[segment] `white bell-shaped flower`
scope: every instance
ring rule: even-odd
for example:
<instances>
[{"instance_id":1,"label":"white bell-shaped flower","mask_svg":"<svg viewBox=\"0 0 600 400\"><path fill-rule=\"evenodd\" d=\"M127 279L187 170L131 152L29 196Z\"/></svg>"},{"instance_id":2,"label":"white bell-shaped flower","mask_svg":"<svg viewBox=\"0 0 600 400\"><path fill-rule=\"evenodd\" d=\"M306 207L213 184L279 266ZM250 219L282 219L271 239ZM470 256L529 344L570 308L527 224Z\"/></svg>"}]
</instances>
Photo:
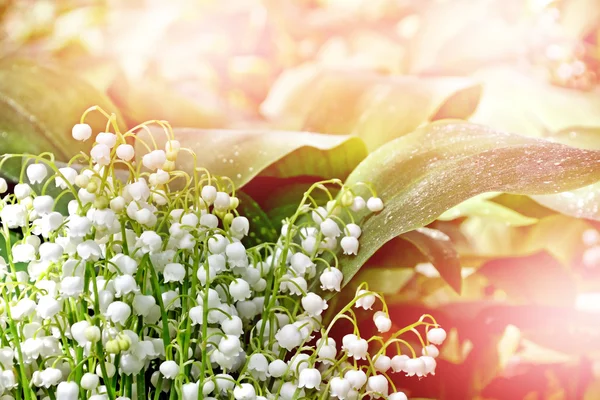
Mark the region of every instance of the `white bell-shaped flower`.
<instances>
[{"instance_id":1,"label":"white bell-shaped flower","mask_svg":"<svg viewBox=\"0 0 600 400\"><path fill-rule=\"evenodd\" d=\"M359 290L356 295L357 298L355 306L357 308L361 307L366 310L370 310L375 302L376 298L375 295L370 292L366 290Z\"/></svg>"},{"instance_id":2,"label":"white bell-shaped flower","mask_svg":"<svg viewBox=\"0 0 600 400\"><path fill-rule=\"evenodd\" d=\"M251 296L251 290L249 285L244 279L239 278L232 281L229 286L229 291L231 296L237 301L241 301L247 299Z\"/></svg>"},{"instance_id":3,"label":"white bell-shaped flower","mask_svg":"<svg viewBox=\"0 0 600 400\"><path fill-rule=\"evenodd\" d=\"M404 370L407 376L422 376L425 374L426 368L425 362L420 358L409 358L405 363Z\"/></svg>"},{"instance_id":4,"label":"white bell-shaped flower","mask_svg":"<svg viewBox=\"0 0 600 400\"><path fill-rule=\"evenodd\" d=\"M154 150L149 153L144 155L142 159L142 162L145 167L151 170L156 170L162 167L166 161L166 155L165 151L161 150Z\"/></svg>"},{"instance_id":5,"label":"white bell-shaped flower","mask_svg":"<svg viewBox=\"0 0 600 400\"><path fill-rule=\"evenodd\" d=\"M276 359L269 364L268 369L268 375L271 377L278 378L284 375L288 369L288 365L282 360L278 359Z\"/></svg>"},{"instance_id":6,"label":"white bell-shaped flower","mask_svg":"<svg viewBox=\"0 0 600 400\"><path fill-rule=\"evenodd\" d=\"M431 344L429 344L422 349L422 355L425 356L429 356L435 358L437 358L439 355L439 350L435 345Z\"/></svg>"},{"instance_id":7,"label":"white bell-shaped flower","mask_svg":"<svg viewBox=\"0 0 600 400\"><path fill-rule=\"evenodd\" d=\"M367 383L367 392L373 392L372 397L377 398L383 397L387 397L389 389L389 383L387 379L384 375L373 375L368 378Z\"/></svg>"},{"instance_id":8,"label":"white bell-shaped flower","mask_svg":"<svg viewBox=\"0 0 600 400\"><path fill-rule=\"evenodd\" d=\"M48 173L46 165L39 163L34 163L36 164L31 164L27 166L26 173L29 180L31 184L41 183L46 178Z\"/></svg>"},{"instance_id":9,"label":"white bell-shaped flower","mask_svg":"<svg viewBox=\"0 0 600 400\"><path fill-rule=\"evenodd\" d=\"M32 192L32 191L31 187L27 184L25 183L21 183L14 186L14 193L17 199L17 200L21 201L30 196Z\"/></svg>"},{"instance_id":10,"label":"white bell-shaped flower","mask_svg":"<svg viewBox=\"0 0 600 400\"><path fill-rule=\"evenodd\" d=\"M306 368L300 372L298 386L300 388L314 389L315 387L318 391L321 380L322 379L321 374L318 369L312 368Z\"/></svg>"},{"instance_id":11,"label":"white bell-shaped flower","mask_svg":"<svg viewBox=\"0 0 600 400\"><path fill-rule=\"evenodd\" d=\"M162 244L162 240L160 236L156 232L152 231L144 231L140 236L135 246L140 249L143 254L150 253L158 252L161 248Z\"/></svg>"},{"instance_id":12,"label":"white bell-shaped flower","mask_svg":"<svg viewBox=\"0 0 600 400\"><path fill-rule=\"evenodd\" d=\"M385 312L379 311L373 315L373 320L375 325L380 333L384 333L389 331L391 329L392 323L392 322Z\"/></svg>"},{"instance_id":13,"label":"white bell-shaped flower","mask_svg":"<svg viewBox=\"0 0 600 400\"><path fill-rule=\"evenodd\" d=\"M150 314L152 307L156 305L156 300L152 295L148 295L136 294L134 297L132 304L133 310L135 314L141 316L146 317Z\"/></svg>"},{"instance_id":14,"label":"white bell-shaped flower","mask_svg":"<svg viewBox=\"0 0 600 400\"><path fill-rule=\"evenodd\" d=\"M89 261L97 261L102 255L102 251L99 245L95 241L90 239L83 242L77 245L77 253L82 260Z\"/></svg>"},{"instance_id":15,"label":"white bell-shaped flower","mask_svg":"<svg viewBox=\"0 0 600 400\"><path fill-rule=\"evenodd\" d=\"M220 211L225 211L229 209L231 205L231 198L229 194L225 192L217 192L214 202L214 208Z\"/></svg>"},{"instance_id":16,"label":"white bell-shaped flower","mask_svg":"<svg viewBox=\"0 0 600 400\"><path fill-rule=\"evenodd\" d=\"M90 155L94 163L100 165L105 166L110 164L110 148L103 144L98 144L93 146L90 152Z\"/></svg>"},{"instance_id":17,"label":"white bell-shaped flower","mask_svg":"<svg viewBox=\"0 0 600 400\"><path fill-rule=\"evenodd\" d=\"M391 360L391 365L393 372L400 372L404 370L406 366L406 362L410 359L407 355L395 355Z\"/></svg>"},{"instance_id":18,"label":"white bell-shaped flower","mask_svg":"<svg viewBox=\"0 0 600 400\"><path fill-rule=\"evenodd\" d=\"M237 216L232 220L230 228L231 233L237 238L241 239L249 233L249 222L247 218L242 216Z\"/></svg>"},{"instance_id":19,"label":"white bell-shaped flower","mask_svg":"<svg viewBox=\"0 0 600 400\"><path fill-rule=\"evenodd\" d=\"M115 301L109 305L106 311L106 317L110 319L113 323L117 323L123 325L124 325L131 314L131 307L126 303L119 301Z\"/></svg>"},{"instance_id":20,"label":"white bell-shaped flower","mask_svg":"<svg viewBox=\"0 0 600 400\"><path fill-rule=\"evenodd\" d=\"M263 354L259 353L255 353L248 359L248 370L255 380L256 379L264 382L267 378L269 363L267 359Z\"/></svg>"},{"instance_id":21,"label":"white bell-shaped flower","mask_svg":"<svg viewBox=\"0 0 600 400\"><path fill-rule=\"evenodd\" d=\"M359 246L359 242L357 238L353 236L346 236L341 239L340 244L345 255L356 255L358 251Z\"/></svg>"},{"instance_id":22,"label":"white bell-shaped flower","mask_svg":"<svg viewBox=\"0 0 600 400\"><path fill-rule=\"evenodd\" d=\"M198 395L199 387L198 382L188 382L190 383L183 384L182 387L182 392L183 400L196 400L198 399Z\"/></svg>"},{"instance_id":23,"label":"white bell-shaped flower","mask_svg":"<svg viewBox=\"0 0 600 400\"><path fill-rule=\"evenodd\" d=\"M82 376L80 384L83 389L88 390L92 390L98 387L99 383L99 376L93 373L86 373Z\"/></svg>"},{"instance_id":24,"label":"white bell-shaped flower","mask_svg":"<svg viewBox=\"0 0 600 400\"><path fill-rule=\"evenodd\" d=\"M334 220L330 218L326 218L323 222L320 223L320 228L322 233L325 237L332 238L338 237L341 233L341 231L338 225Z\"/></svg>"},{"instance_id":25,"label":"white bell-shaped flower","mask_svg":"<svg viewBox=\"0 0 600 400\"><path fill-rule=\"evenodd\" d=\"M330 395L335 398L342 400L346 399L351 389L351 384L347 379L338 377L333 377L329 383Z\"/></svg>"},{"instance_id":26,"label":"white bell-shaped flower","mask_svg":"<svg viewBox=\"0 0 600 400\"><path fill-rule=\"evenodd\" d=\"M405 393L401 392L397 392L393 393L388 396L388 400L408 400L408 398Z\"/></svg>"},{"instance_id":27,"label":"white bell-shaped flower","mask_svg":"<svg viewBox=\"0 0 600 400\"><path fill-rule=\"evenodd\" d=\"M126 275L116 276L113 281L114 283L115 297L121 297L126 295L132 293L139 291L139 289L134 277L131 275L124 274Z\"/></svg>"},{"instance_id":28,"label":"white bell-shaped flower","mask_svg":"<svg viewBox=\"0 0 600 400\"><path fill-rule=\"evenodd\" d=\"M237 400L256 400L256 392L253 385L252 385L248 383L243 383L240 385L235 387L234 391L233 392L234 398Z\"/></svg>"},{"instance_id":29,"label":"white bell-shaped flower","mask_svg":"<svg viewBox=\"0 0 600 400\"><path fill-rule=\"evenodd\" d=\"M423 376L426 376L430 374L435 376L435 371L437 364L436 360L431 356L421 356L420 358L423 362L425 366Z\"/></svg>"},{"instance_id":30,"label":"white bell-shaped flower","mask_svg":"<svg viewBox=\"0 0 600 400\"><path fill-rule=\"evenodd\" d=\"M63 189L68 189L68 184L73 185L75 184L75 181L78 175L77 171L71 167L64 167L59 169L59 174L56 174L55 183L56 187Z\"/></svg>"},{"instance_id":31,"label":"white bell-shaped flower","mask_svg":"<svg viewBox=\"0 0 600 400\"><path fill-rule=\"evenodd\" d=\"M8 205L4 206L0 212L0 218L5 225L10 229L18 228L23 227L27 224L27 209L21 204L16 204L12 205Z\"/></svg>"},{"instance_id":32,"label":"white bell-shaped flower","mask_svg":"<svg viewBox=\"0 0 600 400\"><path fill-rule=\"evenodd\" d=\"M217 194L217 190L214 186L210 185L206 185L202 187L201 192L201 198L209 205L214 204L212 203L216 200Z\"/></svg>"},{"instance_id":33,"label":"white bell-shaped flower","mask_svg":"<svg viewBox=\"0 0 600 400\"><path fill-rule=\"evenodd\" d=\"M178 364L174 361L168 360L170 361L165 361L161 363L159 369L162 375L167 379L175 379L175 378L179 373L179 368Z\"/></svg>"},{"instance_id":34,"label":"white bell-shaped flower","mask_svg":"<svg viewBox=\"0 0 600 400\"><path fill-rule=\"evenodd\" d=\"M368 343L365 339L359 338L356 335L351 334L343 336L343 348L347 351L348 355L356 360L366 359L366 357L368 350Z\"/></svg>"},{"instance_id":35,"label":"white bell-shaped flower","mask_svg":"<svg viewBox=\"0 0 600 400\"><path fill-rule=\"evenodd\" d=\"M106 145L107 147L112 148L114 147L116 143L117 137L114 133L108 132L101 132L97 134L96 139L95 139L97 143Z\"/></svg>"},{"instance_id":36,"label":"white bell-shaped flower","mask_svg":"<svg viewBox=\"0 0 600 400\"><path fill-rule=\"evenodd\" d=\"M377 371L384 373L388 371L390 369L391 365L391 358L386 355L382 354L375 357L374 360L373 365Z\"/></svg>"},{"instance_id":37,"label":"white bell-shaped flower","mask_svg":"<svg viewBox=\"0 0 600 400\"><path fill-rule=\"evenodd\" d=\"M432 328L434 329L430 329L427 333L427 340L433 344L437 345L441 345L443 343L447 336L445 330L442 328Z\"/></svg>"},{"instance_id":38,"label":"white bell-shaped flower","mask_svg":"<svg viewBox=\"0 0 600 400\"><path fill-rule=\"evenodd\" d=\"M320 277L321 287L322 290L334 290L339 292L341 289L341 284L343 280L343 274L338 268L330 267L322 273Z\"/></svg>"},{"instance_id":39,"label":"white bell-shaped flower","mask_svg":"<svg viewBox=\"0 0 600 400\"><path fill-rule=\"evenodd\" d=\"M302 336L299 330L294 324L289 324L284 326L276 333L275 337L280 347L284 348L289 351L300 345L303 341Z\"/></svg>"},{"instance_id":40,"label":"white bell-shaped flower","mask_svg":"<svg viewBox=\"0 0 600 400\"><path fill-rule=\"evenodd\" d=\"M79 387L76 382L71 381L69 382L63 381L58 384L56 391L56 400L78 400L79 396Z\"/></svg>"},{"instance_id":41,"label":"white bell-shaped flower","mask_svg":"<svg viewBox=\"0 0 600 400\"><path fill-rule=\"evenodd\" d=\"M165 283L170 282L177 282L182 283L185 277L186 273L185 267L179 263L170 263L165 266L163 271L164 281Z\"/></svg>"},{"instance_id":42,"label":"white bell-shaped flower","mask_svg":"<svg viewBox=\"0 0 600 400\"><path fill-rule=\"evenodd\" d=\"M51 296L47 295L39 297L38 304L36 308L36 312L39 317L44 320L50 319L54 317L61 309L61 303L57 300Z\"/></svg>"},{"instance_id":43,"label":"white bell-shaped flower","mask_svg":"<svg viewBox=\"0 0 600 400\"><path fill-rule=\"evenodd\" d=\"M13 262L28 262L32 261L36 259L36 251L35 247L27 243L19 244L13 246L12 251Z\"/></svg>"},{"instance_id":44,"label":"white bell-shaped flower","mask_svg":"<svg viewBox=\"0 0 600 400\"><path fill-rule=\"evenodd\" d=\"M328 308L327 302L318 295L314 293L310 292L302 298L301 303L306 312L311 316L317 316L322 314L322 312Z\"/></svg>"},{"instance_id":45,"label":"white bell-shaped flower","mask_svg":"<svg viewBox=\"0 0 600 400\"><path fill-rule=\"evenodd\" d=\"M366 384L367 380L367 376L363 370L349 370L345 373L344 377L351 385L353 389L359 390Z\"/></svg>"}]
</instances>

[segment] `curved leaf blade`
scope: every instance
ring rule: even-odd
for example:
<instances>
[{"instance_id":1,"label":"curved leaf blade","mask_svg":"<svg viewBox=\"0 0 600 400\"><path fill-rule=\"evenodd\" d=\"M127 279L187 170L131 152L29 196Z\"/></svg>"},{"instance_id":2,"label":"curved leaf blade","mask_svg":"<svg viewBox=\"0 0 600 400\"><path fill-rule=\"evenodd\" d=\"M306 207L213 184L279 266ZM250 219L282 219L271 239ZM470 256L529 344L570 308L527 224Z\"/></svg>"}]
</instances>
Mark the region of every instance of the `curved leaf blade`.
<instances>
[{"instance_id":1,"label":"curved leaf blade","mask_svg":"<svg viewBox=\"0 0 600 400\"><path fill-rule=\"evenodd\" d=\"M346 283L382 245L397 236L430 223L449 208L477 194L492 191L502 191L529 195L555 193L587 185L600 179L600 152L578 149L547 141L499 132L475 124L451 122L430 125L389 143L369 155L347 179L347 184L352 185L361 182L371 182L386 204L385 209L377 214L357 216L364 232L361 238L361 249L356 257L339 256L344 268L344 278Z\"/></svg>"},{"instance_id":2,"label":"curved leaf blade","mask_svg":"<svg viewBox=\"0 0 600 400\"><path fill-rule=\"evenodd\" d=\"M372 73L324 70L309 66L303 66L294 70L288 71L276 82L262 106L263 113L278 124L290 128L333 134L354 134L362 138L370 150L374 150L383 144L395 138L412 131L422 124L435 119L448 118L466 118L474 112L481 95L481 88L478 83L469 78L430 77L426 79L414 76L384 76Z\"/></svg>"},{"instance_id":3,"label":"curved leaf blade","mask_svg":"<svg viewBox=\"0 0 600 400\"><path fill-rule=\"evenodd\" d=\"M71 136L71 129L74 124L78 123L83 112L91 106L97 105L109 112L117 112L116 108L109 99L86 82L75 77L70 73L41 66L26 60L5 60L0 63L0 129L2 136L0 143L0 153L26 153L37 154L47 151L53 152L58 160L66 161L79 152L89 150L92 144L90 140L85 143L75 141ZM105 130L106 119L100 114L90 113L87 121L96 133ZM3 169L2 173L14 178L21 164L9 163L16 170Z\"/></svg>"},{"instance_id":4,"label":"curved leaf blade","mask_svg":"<svg viewBox=\"0 0 600 400\"><path fill-rule=\"evenodd\" d=\"M523 215L516 211L502 205L489 200L488 199L497 195L494 193L486 193L469 199L446 211L437 218L440 220L447 221L464 217L480 217L486 219L500 221L508 225L515 226L525 226L537 223L537 219Z\"/></svg>"},{"instance_id":5,"label":"curved leaf blade","mask_svg":"<svg viewBox=\"0 0 600 400\"><path fill-rule=\"evenodd\" d=\"M409 242L419 249L429 260L437 270L442 278L460 295L462 285L461 266L459 257L449 237L441 231L429 228L418 228L412 231L404 233L399 237Z\"/></svg>"},{"instance_id":6,"label":"curved leaf blade","mask_svg":"<svg viewBox=\"0 0 600 400\"><path fill-rule=\"evenodd\" d=\"M358 137L338 135L326 135L307 132L220 130L209 130L185 128L174 129L175 137L183 147L194 150L197 155L197 166L207 168L212 174L231 177L236 187L241 187L258 175L279 177L283 178L306 175L324 177L336 177L345 178L360 161L366 157L367 151L363 141ZM194 160L189 154L181 152L177 162L178 168L189 173L193 170ZM159 148L163 148L166 141L165 135L161 132L153 135ZM139 142L135 147L138 158L147 152ZM139 136L147 141L149 133L142 131Z\"/></svg>"}]
</instances>

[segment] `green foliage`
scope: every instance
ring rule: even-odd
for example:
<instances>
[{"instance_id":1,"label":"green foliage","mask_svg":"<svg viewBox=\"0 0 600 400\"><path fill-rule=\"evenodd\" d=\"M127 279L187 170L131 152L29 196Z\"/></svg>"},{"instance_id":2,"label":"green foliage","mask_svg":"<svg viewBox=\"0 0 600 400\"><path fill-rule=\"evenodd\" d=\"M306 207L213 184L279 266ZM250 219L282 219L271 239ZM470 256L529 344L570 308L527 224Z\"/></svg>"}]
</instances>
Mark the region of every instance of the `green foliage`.
<instances>
[{"instance_id":1,"label":"green foliage","mask_svg":"<svg viewBox=\"0 0 600 400\"><path fill-rule=\"evenodd\" d=\"M9 59L0 61L0 129L1 133L0 153L26 153L37 154L47 151L54 153L58 160L67 160L81 150L89 150L91 143L82 144L71 137L71 129L86 109L94 105L98 105L116 113L116 109L107 96L98 91L89 84L66 71L45 67L31 61ZM20 169L20 164L9 163L2 170L2 175L18 179L16 174ZM90 119L90 123L96 132L105 130L103 119L95 116Z\"/></svg>"}]
</instances>

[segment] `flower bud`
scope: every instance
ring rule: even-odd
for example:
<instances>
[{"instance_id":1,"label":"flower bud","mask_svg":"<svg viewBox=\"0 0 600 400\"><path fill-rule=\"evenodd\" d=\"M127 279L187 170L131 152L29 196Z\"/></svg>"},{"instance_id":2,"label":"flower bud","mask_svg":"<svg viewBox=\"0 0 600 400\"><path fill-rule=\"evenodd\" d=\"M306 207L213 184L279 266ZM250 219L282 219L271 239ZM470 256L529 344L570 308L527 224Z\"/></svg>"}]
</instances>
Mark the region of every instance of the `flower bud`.
<instances>
[{"instance_id":1,"label":"flower bud","mask_svg":"<svg viewBox=\"0 0 600 400\"><path fill-rule=\"evenodd\" d=\"M122 160L127 161L128 161L132 160L135 154L135 152L134 147L128 144L122 144L117 147L116 152L117 157Z\"/></svg>"},{"instance_id":2,"label":"flower bud","mask_svg":"<svg viewBox=\"0 0 600 400\"><path fill-rule=\"evenodd\" d=\"M383 202L380 198L376 197L372 197L367 200L367 208L372 212L378 212L382 210L384 206Z\"/></svg>"},{"instance_id":3,"label":"flower bud","mask_svg":"<svg viewBox=\"0 0 600 400\"><path fill-rule=\"evenodd\" d=\"M99 386L99 376L93 373L86 373L82 376L80 384L82 388L88 390L92 390Z\"/></svg>"},{"instance_id":4,"label":"flower bud","mask_svg":"<svg viewBox=\"0 0 600 400\"><path fill-rule=\"evenodd\" d=\"M117 140L117 136L113 133L109 132L101 132L97 134L96 139L95 139L97 143L106 145L107 147L111 148L115 146Z\"/></svg>"},{"instance_id":5,"label":"flower bud","mask_svg":"<svg viewBox=\"0 0 600 400\"><path fill-rule=\"evenodd\" d=\"M73 126L72 131L72 137L76 140L80 141L84 141L90 138L92 134L92 128L87 124L80 123Z\"/></svg>"}]
</instances>

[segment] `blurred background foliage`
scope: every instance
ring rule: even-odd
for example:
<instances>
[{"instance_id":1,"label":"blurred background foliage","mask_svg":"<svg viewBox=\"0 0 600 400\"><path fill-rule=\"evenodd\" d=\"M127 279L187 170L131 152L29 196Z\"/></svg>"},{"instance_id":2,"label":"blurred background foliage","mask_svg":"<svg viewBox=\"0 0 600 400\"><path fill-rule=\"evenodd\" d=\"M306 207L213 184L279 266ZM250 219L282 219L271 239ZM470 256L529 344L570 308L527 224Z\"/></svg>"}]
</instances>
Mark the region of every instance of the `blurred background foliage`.
<instances>
[{"instance_id":1,"label":"blurred background foliage","mask_svg":"<svg viewBox=\"0 0 600 400\"><path fill-rule=\"evenodd\" d=\"M117 114L125 128L153 118L170 120L180 141L197 152L202 164L214 173L229 176L242 188L242 205L255 224L253 240L271 240L310 184L323 178L362 176L354 169L370 152L385 155L396 145L398 154L424 140L430 149L419 156L425 164L405 163L379 178L383 183L423 167L420 183L429 184L437 198L467 199L470 192L458 184L450 196L443 188L456 182L453 170L465 177L464 187L479 185L478 192L487 192L484 180L502 180L516 163L534 153L554 164L557 182L577 181L585 171L564 175L565 154L550 146L554 142L589 150L600 150L600 4L598 0L169 0L0 0L0 153L52 151L63 161L90 145L73 142L69 130L86 108L96 104ZM496 192L479 194L441 214L419 215L426 227L414 229L409 216L386 214L384 223L397 229L393 239L372 248L374 253L338 298L347 297L362 280L386 294L396 323L401 326L430 311L451 334L441 353L437 375L424 381L400 377L397 384L414 398L526 400L600 400L600 183L556 195L517 181L519 195ZM467 150L461 143L474 125L427 125L442 119L462 119L498 130L547 140L539 149L531 139L509 142L497 135L460 169L438 161ZM418 198L432 193L414 191L403 200L407 213L426 210ZM486 165L486 154L507 150L497 164ZM1 172L15 181L15 165ZM91 120L96 132L104 129L102 120ZM422 132L398 139L422 126Z\"/></svg>"}]
</instances>

